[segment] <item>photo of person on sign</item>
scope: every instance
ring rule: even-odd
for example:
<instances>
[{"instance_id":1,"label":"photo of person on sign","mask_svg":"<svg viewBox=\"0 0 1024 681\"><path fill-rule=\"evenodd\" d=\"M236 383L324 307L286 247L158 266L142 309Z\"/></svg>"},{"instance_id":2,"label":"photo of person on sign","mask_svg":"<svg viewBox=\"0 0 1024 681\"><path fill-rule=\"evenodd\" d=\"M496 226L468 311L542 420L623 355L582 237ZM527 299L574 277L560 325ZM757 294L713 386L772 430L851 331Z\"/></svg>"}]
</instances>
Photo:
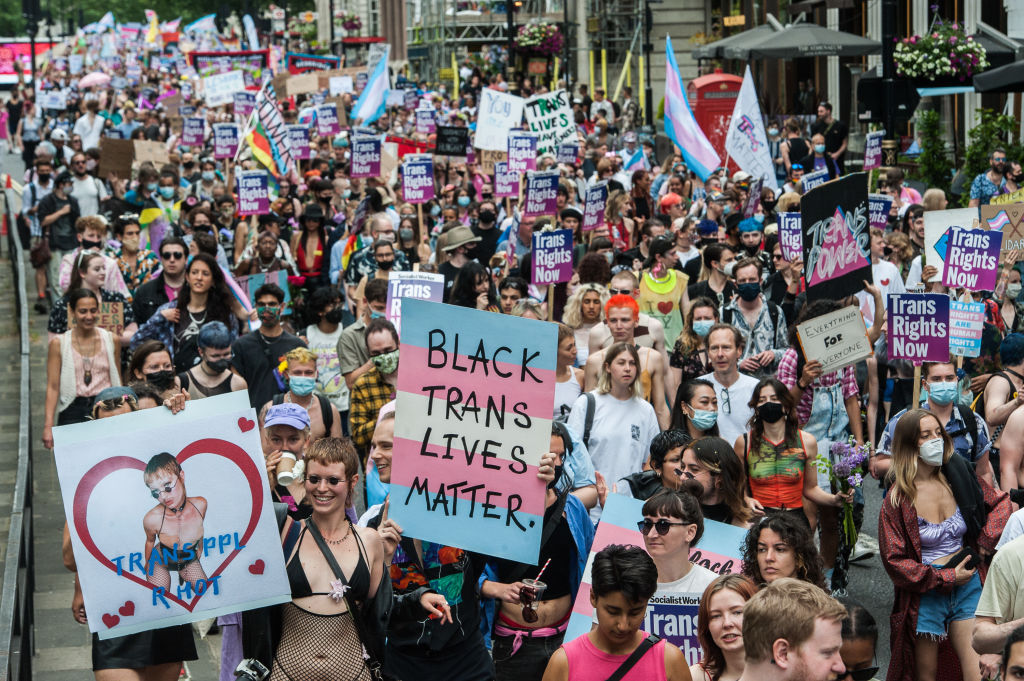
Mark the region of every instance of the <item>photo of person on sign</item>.
<instances>
[{"instance_id":1,"label":"photo of person on sign","mask_svg":"<svg viewBox=\"0 0 1024 681\"><path fill-rule=\"evenodd\" d=\"M145 549L147 581L157 587L170 589L170 571L178 572L179 583L187 582L194 590L197 583L206 580L207 576L200 562L203 551L204 519L207 509L207 500L202 496L188 497L185 486L184 473L179 463L171 454L164 452L151 457L144 471L143 477L151 495L159 503L146 514L143 522L146 535Z\"/></svg>"}]
</instances>

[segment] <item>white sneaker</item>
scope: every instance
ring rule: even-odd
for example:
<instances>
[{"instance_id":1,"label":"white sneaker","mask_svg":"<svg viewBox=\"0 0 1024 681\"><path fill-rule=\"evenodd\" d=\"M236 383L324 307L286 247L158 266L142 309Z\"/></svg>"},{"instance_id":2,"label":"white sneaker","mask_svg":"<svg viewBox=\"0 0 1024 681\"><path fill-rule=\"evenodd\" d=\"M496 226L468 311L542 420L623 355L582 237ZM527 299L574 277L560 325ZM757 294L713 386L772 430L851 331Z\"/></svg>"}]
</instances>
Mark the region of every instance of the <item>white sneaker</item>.
<instances>
[{"instance_id":1,"label":"white sneaker","mask_svg":"<svg viewBox=\"0 0 1024 681\"><path fill-rule=\"evenodd\" d=\"M850 562L865 560L873 556L878 550L878 545L877 540L867 534L861 533L858 537L857 541L849 559Z\"/></svg>"}]
</instances>

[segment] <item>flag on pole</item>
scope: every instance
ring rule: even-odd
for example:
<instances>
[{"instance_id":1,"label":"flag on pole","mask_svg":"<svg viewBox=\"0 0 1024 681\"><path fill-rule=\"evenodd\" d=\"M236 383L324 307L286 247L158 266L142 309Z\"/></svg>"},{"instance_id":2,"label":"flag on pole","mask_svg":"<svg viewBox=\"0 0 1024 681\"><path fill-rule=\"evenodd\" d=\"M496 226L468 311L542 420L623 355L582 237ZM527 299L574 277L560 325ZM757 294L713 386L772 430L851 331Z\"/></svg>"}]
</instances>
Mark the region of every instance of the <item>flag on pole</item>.
<instances>
[{"instance_id":1,"label":"flag on pole","mask_svg":"<svg viewBox=\"0 0 1024 681\"><path fill-rule=\"evenodd\" d=\"M99 21L95 23L96 32L104 32L108 30L114 30L116 22L113 13L108 11Z\"/></svg>"},{"instance_id":2,"label":"flag on pole","mask_svg":"<svg viewBox=\"0 0 1024 681\"><path fill-rule=\"evenodd\" d=\"M650 170L649 163L643 151L642 147L638 147L636 151L626 160L626 171L646 170Z\"/></svg>"},{"instance_id":3,"label":"flag on pole","mask_svg":"<svg viewBox=\"0 0 1024 681\"><path fill-rule=\"evenodd\" d=\"M725 150L742 170L750 174L754 179L761 178L766 186L778 191L773 159L769 148L761 112L749 64L746 68L742 84L735 104L726 138Z\"/></svg>"},{"instance_id":4,"label":"flag on pole","mask_svg":"<svg viewBox=\"0 0 1024 681\"><path fill-rule=\"evenodd\" d=\"M257 159L269 168L276 169L277 174L288 177L293 173L294 165L287 129L277 104L273 87L268 77L257 95L253 114L250 118L250 125L245 136Z\"/></svg>"},{"instance_id":5,"label":"flag on pole","mask_svg":"<svg viewBox=\"0 0 1024 681\"><path fill-rule=\"evenodd\" d=\"M695 118L686 98L679 69L672 47L670 38L666 35L666 62L665 123L666 133L680 150L689 169L695 172L702 181L707 179L715 168L720 165L720 158L702 131Z\"/></svg>"},{"instance_id":6,"label":"flag on pole","mask_svg":"<svg viewBox=\"0 0 1024 681\"><path fill-rule=\"evenodd\" d=\"M158 33L158 21L157 14L154 10L146 9L145 14L148 24L148 28L145 39L146 43L155 44Z\"/></svg>"},{"instance_id":7,"label":"flag on pole","mask_svg":"<svg viewBox=\"0 0 1024 681\"><path fill-rule=\"evenodd\" d=\"M385 104L389 90L388 75L388 64L390 53L390 45L383 57L379 60L364 89L353 109L351 117L354 120L359 120L361 124L366 125L376 121L385 111Z\"/></svg>"},{"instance_id":8,"label":"flag on pole","mask_svg":"<svg viewBox=\"0 0 1024 681\"><path fill-rule=\"evenodd\" d=\"M209 32L216 33L217 31L215 20L216 13L212 13L204 16L196 20L185 26L184 31L186 33L202 33Z\"/></svg>"}]
</instances>

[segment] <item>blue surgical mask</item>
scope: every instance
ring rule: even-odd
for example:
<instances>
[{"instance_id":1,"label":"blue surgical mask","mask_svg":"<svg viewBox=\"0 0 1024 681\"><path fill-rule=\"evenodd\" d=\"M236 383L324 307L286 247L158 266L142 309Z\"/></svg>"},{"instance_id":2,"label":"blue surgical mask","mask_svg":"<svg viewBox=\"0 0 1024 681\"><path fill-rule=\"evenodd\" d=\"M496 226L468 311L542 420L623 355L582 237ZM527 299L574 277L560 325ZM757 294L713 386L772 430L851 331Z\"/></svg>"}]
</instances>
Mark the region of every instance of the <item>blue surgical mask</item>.
<instances>
[{"instance_id":1,"label":"blue surgical mask","mask_svg":"<svg viewBox=\"0 0 1024 681\"><path fill-rule=\"evenodd\" d=\"M774 136L778 135L780 129L776 128L768 128L767 132L769 136Z\"/></svg>"},{"instance_id":2,"label":"blue surgical mask","mask_svg":"<svg viewBox=\"0 0 1024 681\"><path fill-rule=\"evenodd\" d=\"M342 197L346 199L350 198L351 196L351 190L349 189L344 189L342 192Z\"/></svg>"},{"instance_id":3,"label":"blue surgical mask","mask_svg":"<svg viewBox=\"0 0 1024 681\"><path fill-rule=\"evenodd\" d=\"M705 431L715 426L717 419L717 412L694 409L694 413L690 420L696 428L702 431Z\"/></svg>"},{"instance_id":4,"label":"blue surgical mask","mask_svg":"<svg viewBox=\"0 0 1024 681\"><path fill-rule=\"evenodd\" d=\"M311 394L315 387L316 381L314 377L294 376L289 378L289 388L295 395L302 396L307 396Z\"/></svg>"},{"instance_id":5,"label":"blue surgical mask","mask_svg":"<svg viewBox=\"0 0 1024 681\"><path fill-rule=\"evenodd\" d=\"M159 193L162 198L167 199L171 199L174 195L175 191L174 187L166 186L160 186L159 189Z\"/></svg>"},{"instance_id":6,"label":"blue surgical mask","mask_svg":"<svg viewBox=\"0 0 1024 681\"><path fill-rule=\"evenodd\" d=\"M438 217L441 213L441 209L439 205L435 205L431 207L430 213L432 217Z\"/></svg>"},{"instance_id":7,"label":"blue surgical mask","mask_svg":"<svg viewBox=\"0 0 1024 681\"><path fill-rule=\"evenodd\" d=\"M205 181L213 181L216 175L214 171L203 171L201 174L202 179Z\"/></svg>"},{"instance_id":8,"label":"blue surgical mask","mask_svg":"<svg viewBox=\"0 0 1024 681\"><path fill-rule=\"evenodd\" d=\"M152 182L154 183L148 183L146 186L147 191L152 192L153 192L157 191L158 187L158 183Z\"/></svg>"},{"instance_id":9,"label":"blue surgical mask","mask_svg":"<svg viewBox=\"0 0 1024 681\"><path fill-rule=\"evenodd\" d=\"M723 205L723 216L728 215L732 212L732 206L727 203Z\"/></svg>"},{"instance_id":10,"label":"blue surgical mask","mask_svg":"<svg viewBox=\"0 0 1024 681\"><path fill-rule=\"evenodd\" d=\"M818 144L814 145L814 151L819 154L823 154L825 151L825 145L823 144Z\"/></svg>"},{"instance_id":11,"label":"blue surgical mask","mask_svg":"<svg viewBox=\"0 0 1024 681\"><path fill-rule=\"evenodd\" d=\"M371 310L370 314L371 320L374 319L382 319L386 318L386 314Z\"/></svg>"},{"instance_id":12,"label":"blue surgical mask","mask_svg":"<svg viewBox=\"0 0 1024 681\"><path fill-rule=\"evenodd\" d=\"M693 330L700 338L706 338L709 333L711 328L715 324L714 320L695 320L693 323Z\"/></svg>"},{"instance_id":13,"label":"blue surgical mask","mask_svg":"<svg viewBox=\"0 0 1024 681\"><path fill-rule=\"evenodd\" d=\"M459 196L457 200L459 207L467 207L470 203L470 198L467 196Z\"/></svg>"},{"instance_id":14,"label":"blue surgical mask","mask_svg":"<svg viewBox=\"0 0 1024 681\"><path fill-rule=\"evenodd\" d=\"M758 224L763 224L765 220L765 217L763 213L758 213L753 216L756 222L760 223Z\"/></svg>"},{"instance_id":15,"label":"blue surgical mask","mask_svg":"<svg viewBox=\"0 0 1024 681\"><path fill-rule=\"evenodd\" d=\"M958 392L958 384L956 381L933 382L928 384L928 391L929 399L936 404L942 406L949 405L957 398Z\"/></svg>"}]
</instances>

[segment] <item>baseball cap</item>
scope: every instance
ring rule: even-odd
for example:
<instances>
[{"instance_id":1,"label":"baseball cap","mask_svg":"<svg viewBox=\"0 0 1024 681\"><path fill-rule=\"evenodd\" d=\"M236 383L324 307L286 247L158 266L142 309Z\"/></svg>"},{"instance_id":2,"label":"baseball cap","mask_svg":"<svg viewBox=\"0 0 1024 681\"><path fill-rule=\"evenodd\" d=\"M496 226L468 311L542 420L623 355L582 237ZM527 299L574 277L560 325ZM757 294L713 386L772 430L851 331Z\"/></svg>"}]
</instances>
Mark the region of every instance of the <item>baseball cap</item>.
<instances>
[{"instance_id":1,"label":"baseball cap","mask_svg":"<svg viewBox=\"0 0 1024 681\"><path fill-rule=\"evenodd\" d=\"M293 403L283 403L276 405L271 405L267 411L264 426L266 428L277 425L285 425L301 430L310 427L310 421L308 413L305 408Z\"/></svg>"},{"instance_id":2,"label":"baseball cap","mask_svg":"<svg viewBox=\"0 0 1024 681\"><path fill-rule=\"evenodd\" d=\"M733 174L732 179L733 182L737 183L749 181L752 176L744 171L740 170Z\"/></svg>"},{"instance_id":3,"label":"baseball cap","mask_svg":"<svg viewBox=\"0 0 1024 681\"><path fill-rule=\"evenodd\" d=\"M57 128L52 131L50 136L51 140L67 141L67 134L65 130L61 128Z\"/></svg>"}]
</instances>

